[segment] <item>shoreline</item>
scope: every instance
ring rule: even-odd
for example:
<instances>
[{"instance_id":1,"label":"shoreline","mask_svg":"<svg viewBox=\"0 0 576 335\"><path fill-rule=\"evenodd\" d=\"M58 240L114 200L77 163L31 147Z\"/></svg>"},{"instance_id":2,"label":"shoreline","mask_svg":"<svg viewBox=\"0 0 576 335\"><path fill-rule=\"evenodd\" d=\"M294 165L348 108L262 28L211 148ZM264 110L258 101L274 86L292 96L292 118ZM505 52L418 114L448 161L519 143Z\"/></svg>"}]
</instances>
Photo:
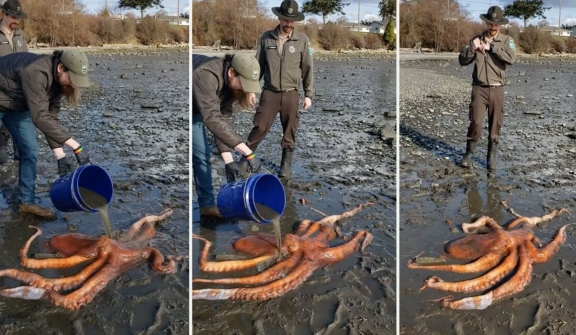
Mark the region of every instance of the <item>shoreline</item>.
<instances>
[{"instance_id":1,"label":"shoreline","mask_svg":"<svg viewBox=\"0 0 576 335\"><path fill-rule=\"evenodd\" d=\"M51 47L29 48L28 52L39 54L50 54L57 50L78 50L83 51L87 54L114 53L134 51L147 52L157 52L171 50L189 49L191 45L187 44L169 44L163 45L163 44L151 46L130 44L106 44L102 46L74 47Z\"/></svg>"}]
</instances>

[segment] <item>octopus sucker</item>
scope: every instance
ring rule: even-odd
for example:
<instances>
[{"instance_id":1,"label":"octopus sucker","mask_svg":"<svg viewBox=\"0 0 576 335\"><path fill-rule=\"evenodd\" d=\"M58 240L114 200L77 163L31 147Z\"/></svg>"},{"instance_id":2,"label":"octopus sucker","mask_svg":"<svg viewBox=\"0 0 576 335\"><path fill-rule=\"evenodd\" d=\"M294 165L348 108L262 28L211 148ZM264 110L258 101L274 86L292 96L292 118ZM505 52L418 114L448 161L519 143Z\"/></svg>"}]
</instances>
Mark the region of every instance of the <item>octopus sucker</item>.
<instances>
[{"instance_id":1,"label":"octopus sucker","mask_svg":"<svg viewBox=\"0 0 576 335\"><path fill-rule=\"evenodd\" d=\"M240 238L233 245L235 250L246 254L252 257L262 257L268 259L276 259L276 263L260 273L251 276L240 278L206 279L193 278L193 286L200 284L224 284L257 285L253 287L192 289L192 299L224 300L228 299L243 300L266 300L281 296L296 288L308 279L316 269L340 262L358 250L363 252L372 239L372 235L366 231L362 230L356 233L354 237L335 247L329 247L328 243L341 235L334 226L337 221L351 217L373 203L366 203L340 215L331 215L317 221L303 220L294 234L283 235L281 248L282 254L289 253L289 257L283 260L277 258L278 252L276 241L273 235L265 234L257 234ZM192 235L193 239L202 240L205 244L200 256L199 262L201 270L222 273L252 268L261 263L254 258L245 260L214 262L208 261L208 250L211 244L205 239L197 235Z\"/></svg>"}]
</instances>

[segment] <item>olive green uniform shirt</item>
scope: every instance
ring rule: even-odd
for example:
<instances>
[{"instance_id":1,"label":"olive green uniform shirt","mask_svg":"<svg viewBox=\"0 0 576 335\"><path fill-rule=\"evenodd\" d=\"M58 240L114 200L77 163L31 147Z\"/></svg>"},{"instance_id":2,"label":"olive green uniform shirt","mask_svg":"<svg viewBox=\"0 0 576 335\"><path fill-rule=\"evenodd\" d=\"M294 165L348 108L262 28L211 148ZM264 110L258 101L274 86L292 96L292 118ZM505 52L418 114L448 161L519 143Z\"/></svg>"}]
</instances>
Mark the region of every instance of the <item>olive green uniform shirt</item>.
<instances>
[{"instance_id":1,"label":"olive green uniform shirt","mask_svg":"<svg viewBox=\"0 0 576 335\"><path fill-rule=\"evenodd\" d=\"M256 57L260 64L261 70L261 77L264 76L264 89L280 92L298 89L300 82L302 82L304 91L306 97L312 98L313 94L313 64L312 49L308 37L304 34L294 30L286 41L283 43L281 53L278 49L279 45L279 25L274 30L266 31L262 36L258 45Z\"/></svg>"},{"instance_id":2,"label":"olive green uniform shirt","mask_svg":"<svg viewBox=\"0 0 576 335\"><path fill-rule=\"evenodd\" d=\"M506 67L513 64L515 60L515 44L511 36L499 33L491 41L487 40L483 37L486 32L472 38L459 55L459 62L461 66L470 65L473 61L475 64L473 75L473 85L493 85L497 86L506 84ZM477 49L474 53L471 48L475 38L490 44L490 49L483 53Z\"/></svg>"},{"instance_id":3,"label":"olive green uniform shirt","mask_svg":"<svg viewBox=\"0 0 576 335\"><path fill-rule=\"evenodd\" d=\"M20 52L28 52L27 44L26 41L25 36L23 31L19 29L15 29L12 33L11 38L5 34L1 28L0 31L0 57L13 53Z\"/></svg>"}]
</instances>

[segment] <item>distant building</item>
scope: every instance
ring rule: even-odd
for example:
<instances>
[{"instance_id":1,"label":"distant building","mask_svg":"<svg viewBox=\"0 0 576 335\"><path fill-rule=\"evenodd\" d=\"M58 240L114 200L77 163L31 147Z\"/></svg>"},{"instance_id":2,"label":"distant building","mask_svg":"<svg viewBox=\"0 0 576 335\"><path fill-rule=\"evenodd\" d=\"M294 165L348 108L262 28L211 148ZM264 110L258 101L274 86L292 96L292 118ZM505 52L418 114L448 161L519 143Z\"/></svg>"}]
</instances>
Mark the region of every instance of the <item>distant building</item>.
<instances>
[{"instance_id":1,"label":"distant building","mask_svg":"<svg viewBox=\"0 0 576 335\"><path fill-rule=\"evenodd\" d=\"M346 28L352 31L363 33L368 33L372 30L370 30L370 26L365 26L367 25L360 24L353 22L340 22L342 23L338 23L338 25L344 28Z\"/></svg>"},{"instance_id":2,"label":"distant building","mask_svg":"<svg viewBox=\"0 0 576 335\"><path fill-rule=\"evenodd\" d=\"M570 36L572 37L576 37L576 26L574 27L570 30Z\"/></svg>"},{"instance_id":3,"label":"distant building","mask_svg":"<svg viewBox=\"0 0 576 335\"><path fill-rule=\"evenodd\" d=\"M569 30L557 27L551 26L543 26L539 28L541 31L548 32L552 35L564 37L568 37L571 36L571 30Z\"/></svg>"},{"instance_id":4,"label":"distant building","mask_svg":"<svg viewBox=\"0 0 576 335\"><path fill-rule=\"evenodd\" d=\"M370 32L374 33L383 34L384 34L386 26L387 26L389 21L387 18L386 20L380 21L373 21L370 25Z\"/></svg>"}]
</instances>

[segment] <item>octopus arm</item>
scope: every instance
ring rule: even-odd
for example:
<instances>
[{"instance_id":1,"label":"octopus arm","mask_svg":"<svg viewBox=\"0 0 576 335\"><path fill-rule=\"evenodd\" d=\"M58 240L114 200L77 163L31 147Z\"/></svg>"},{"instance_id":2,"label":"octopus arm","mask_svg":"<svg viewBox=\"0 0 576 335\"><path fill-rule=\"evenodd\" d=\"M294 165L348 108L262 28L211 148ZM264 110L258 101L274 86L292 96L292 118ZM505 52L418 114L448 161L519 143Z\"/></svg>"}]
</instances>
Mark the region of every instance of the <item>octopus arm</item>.
<instances>
[{"instance_id":1,"label":"octopus arm","mask_svg":"<svg viewBox=\"0 0 576 335\"><path fill-rule=\"evenodd\" d=\"M301 221L295 234L299 236L308 230L309 226L313 223L313 221L308 219L304 219L306 220Z\"/></svg>"},{"instance_id":2,"label":"octopus arm","mask_svg":"<svg viewBox=\"0 0 576 335\"><path fill-rule=\"evenodd\" d=\"M173 210L168 208L167 208L158 215L148 215L142 218L133 224L131 226L125 234L122 239L124 241L144 241L150 239L154 237L156 232L155 229L155 224L159 222L164 220L173 214Z\"/></svg>"},{"instance_id":3,"label":"octopus arm","mask_svg":"<svg viewBox=\"0 0 576 335\"><path fill-rule=\"evenodd\" d=\"M521 223L525 223L528 227L532 227L540 223L548 221L568 211L567 209L554 210L547 214L540 217L527 217L521 216L517 214L509 207L508 207L511 211L512 214L518 217L514 221L507 225L506 230L510 230L515 227Z\"/></svg>"},{"instance_id":4,"label":"octopus arm","mask_svg":"<svg viewBox=\"0 0 576 335\"><path fill-rule=\"evenodd\" d=\"M287 275L283 278L262 286L251 288L217 289L212 289L192 290L192 299L223 300L231 299L238 300L265 300L280 296L296 287L306 280L313 272L318 267L310 262L302 262Z\"/></svg>"},{"instance_id":5,"label":"octopus arm","mask_svg":"<svg viewBox=\"0 0 576 335\"><path fill-rule=\"evenodd\" d=\"M204 247L201 253L199 261L199 265L200 269L206 272L226 272L231 271L244 270L252 268L263 262L268 261L275 257L275 254L266 255L245 260L223 261L208 261L208 256L209 250L211 246L211 242L203 238L198 235L193 234L192 237L200 240L204 242Z\"/></svg>"},{"instance_id":6,"label":"octopus arm","mask_svg":"<svg viewBox=\"0 0 576 335\"><path fill-rule=\"evenodd\" d=\"M111 281L118 276L119 272L115 267L103 267L101 271L91 277L78 289L66 295L61 294L52 290L27 286L23 286L11 289L0 290L0 295L12 298L18 298L30 300L36 300L40 299L49 301L56 306L66 308L70 310L77 310L84 305L92 301L95 296Z\"/></svg>"},{"instance_id":7,"label":"octopus arm","mask_svg":"<svg viewBox=\"0 0 576 335\"><path fill-rule=\"evenodd\" d=\"M475 232L480 228L485 226L494 232L494 231L501 230L502 228L495 220L487 216L483 216L476 220L475 222L471 223L463 223L462 225L462 229L464 233L466 233L470 234Z\"/></svg>"},{"instance_id":8,"label":"octopus arm","mask_svg":"<svg viewBox=\"0 0 576 335\"><path fill-rule=\"evenodd\" d=\"M465 298L455 301L451 301L448 299L443 299L442 303L444 307L448 307L454 309L458 309L481 310L486 308L495 301L510 296L523 290L526 285L530 282L532 270L532 260L528 254L524 246L520 244L519 249L519 264L517 272L506 282L497 288L483 295Z\"/></svg>"},{"instance_id":9,"label":"octopus arm","mask_svg":"<svg viewBox=\"0 0 576 335\"><path fill-rule=\"evenodd\" d=\"M466 293L483 291L495 285L514 269L517 264L518 258L518 254L516 248L512 248L511 251L498 266L487 273L479 277L473 279L456 282L445 282L436 276L432 276L427 279L421 290L427 287L445 291L458 292L462 292Z\"/></svg>"},{"instance_id":10,"label":"octopus arm","mask_svg":"<svg viewBox=\"0 0 576 335\"><path fill-rule=\"evenodd\" d=\"M565 230L568 225L565 225L558 230L552 240L548 244L541 248L536 248L533 244L529 243L525 243L525 247L527 248L527 252L535 263L543 263L548 261L554 256L566 239L566 235Z\"/></svg>"},{"instance_id":11,"label":"octopus arm","mask_svg":"<svg viewBox=\"0 0 576 335\"><path fill-rule=\"evenodd\" d=\"M38 269L47 268L54 269L69 268L78 265L87 261L94 258L93 256L88 257L76 255L60 258L52 258L39 260L27 258L27 254L31 243L35 240L37 236L41 235L41 231L38 227L32 226L28 226L31 228L36 229L36 233L33 234L26 242L20 251L21 264L25 267L33 269Z\"/></svg>"},{"instance_id":12,"label":"octopus arm","mask_svg":"<svg viewBox=\"0 0 576 335\"><path fill-rule=\"evenodd\" d=\"M83 269L76 275L68 277L51 279L52 278L45 278L40 275L15 269L0 270L0 277L8 277L38 288L42 288L56 291L60 291L72 289L78 287L103 266L106 260L106 257L99 257Z\"/></svg>"},{"instance_id":13,"label":"octopus arm","mask_svg":"<svg viewBox=\"0 0 576 335\"><path fill-rule=\"evenodd\" d=\"M311 224L309 220L302 222L297 231L295 235L299 235L305 232L304 236L308 237L312 235L321 225L325 225L329 227L333 228L335 223L343 219L351 217L355 215L363 209L369 207L373 205L373 203L369 202L368 203L362 204L355 208L349 211L343 213L339 215L333 215L327 216L318 221Z\"/></svg>"},{"instance_id":14,"label":"octopus arm","mask_svg":"<svg viewBox=\"0 0 576 335\"><path fill-rule=\"evenodd\" d=\"M202 283L225 284L239 284L243 285L266 284L283 277L294 267L295 267L302 257L302 253L295 253L288 258L279 262L268 269L256 275L238 278L207 279L193 279L192 283Z\"/></svg>"},{"instance_id":15,"label":"octopus arm","mask_svg":"<svg viewBox=\"0 0 576 335\"><path fill-rule=\"evenodd\" d=\"M501 260L503 255L498 252L491 252L477 259L477 260L467 264L435 265L420 265L416 264L413 260L409 260L406 267L413 269L422 269L453 272L460 273L474 273L486 271L494 267Z\"/></svg>"},{"instance_id":16,"label":"octopus arm","mask_svg":"<svg viewBox=\"0 0 576 335\"><path fill-rule=\"evenodd\" d=\"M162 273L175 273L177 270L177 263L180 259L180 257L168 256L164 257L164 255L158 250L154 248L148 248L143 250L143 252L149 255L150 265L153 270Z\"/></svg>"},{"instance_id":17,"label":"octopus arm","mask_svg":"<svg viewBox=\"0 0 576 335\"><path fill-rule=\"evenodd\" d=\"M339 246L325 249L320 255L322 259L326 264L330 264L335 263L341 261L356 251L359 247L363 253L368 244L369 245L373 238L371 234L364 230L360 230L362 231L357 232L355 236L347 242Z\"/></svg>"}]
</instances>

